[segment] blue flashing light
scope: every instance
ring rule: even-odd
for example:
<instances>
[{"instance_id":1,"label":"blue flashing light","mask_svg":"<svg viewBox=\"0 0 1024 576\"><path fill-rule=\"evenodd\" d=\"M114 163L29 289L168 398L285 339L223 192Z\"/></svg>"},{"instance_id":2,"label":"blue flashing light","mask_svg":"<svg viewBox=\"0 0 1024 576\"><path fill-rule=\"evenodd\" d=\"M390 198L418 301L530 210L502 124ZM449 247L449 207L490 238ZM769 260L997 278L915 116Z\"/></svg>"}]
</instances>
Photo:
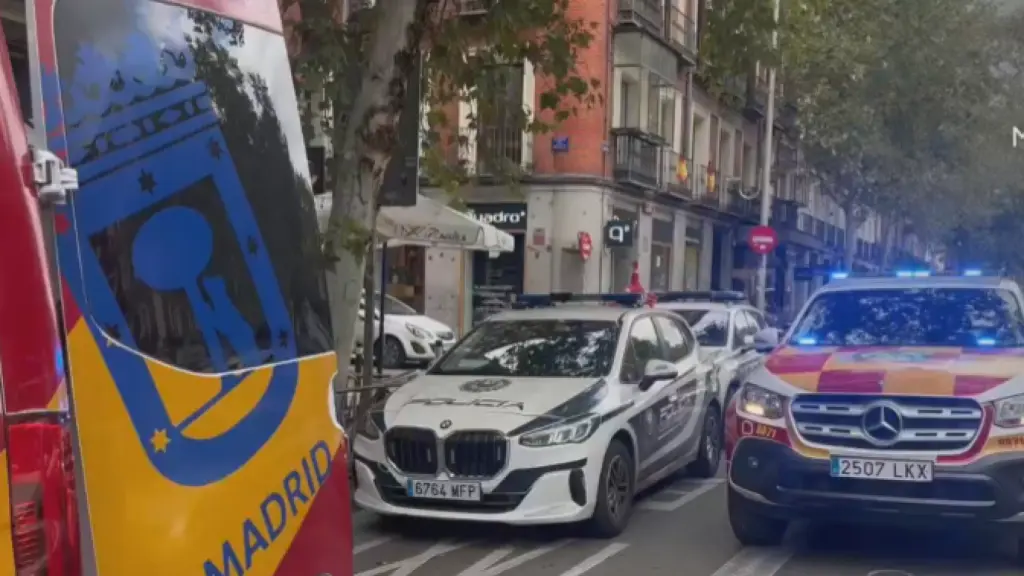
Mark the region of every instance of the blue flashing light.
<instances>
[{"instance_id":1,"label":"blue flashing light","mask_svg":"<svg viewBox=\"0 0 1024 576\"><path fill-rule=\"evenodd\" d=\"M977 339L977 345L983 347L990 347L996 345L996 339L992 338L985 337L981 337Z\"/></svg>"},{"instance_id":2,"label":"blue flashing light","mask_svg":"<svg viewBox=\"0 0 1024 576\"><path fill-rule=\"evenodd\" d=\"M849 278L849 273L847 272L833 272L830 277L834 280L845 279Z\"/></svg>"},{"instance_id":3,"label":"blue flashing light","mask_svg":"<svg viewBox=\"0 0 1024 576\"><path fill-rule=\"evenodd\" d=\"M801 346L817 346L817 339L812 337L802 337L797 339L797 344Z\"/></svg>"},{"instance_id":4,"label":"blue flashing light","mask_svg":"<svg viewBox=\"0 0 1024 576\"><path fill-rule=\"evenodd\" d=\"M896 272L896 276L900 278L918 278L927 277L931 276L931 272L927 270L901 270Z\"/></svg>"},{"instance_id":5,"label":"blue flashing light","mask_svg":"<svg viewBox=\"0 0 1024 576\"><path fill-rule=\"evenodd\" d=\"M967 277L979 277L983 275L981 270L975 269L968 269L963 272L963 275Z\"/></svg>"},{"instance_id":6,"label":"blue flashing light","mask_svg":"<svg viewBox=\"0 0 1024 576\"><path fill-rule=\"evenodd\" d=\"M930 271L924 270L917 270L919 271L914 271L913 276L916 277L928 277L931 275Z\"/></svg>"}]
</instances>

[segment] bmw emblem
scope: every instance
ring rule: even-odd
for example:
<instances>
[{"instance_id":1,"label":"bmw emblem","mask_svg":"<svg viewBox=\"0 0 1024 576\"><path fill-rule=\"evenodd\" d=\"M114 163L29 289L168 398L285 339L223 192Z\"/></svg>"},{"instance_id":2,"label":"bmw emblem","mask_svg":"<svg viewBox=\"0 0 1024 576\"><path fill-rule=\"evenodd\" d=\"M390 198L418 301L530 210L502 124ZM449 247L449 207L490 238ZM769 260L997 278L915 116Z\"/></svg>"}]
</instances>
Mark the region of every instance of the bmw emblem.
<instances>
[{"instance_id":1,"label":"bmw emblem","mask_svg":"<svg viewBox=\"0 0 1024 576\"><path fill-rule=\"evenodd\" d=\"M447 419L443 420L440 424L440 429L445 430L452 426L452 421Z\"/></svg>"},{"instance_id":2,"label":"bmw emblem","mask_svg":"<svg viewBox=\"0 0 1024 576\"><path fill-rule=\"evenodd\" d=\"M471 393L478 393L491 392L503 389L511 385L511 380L500 378L487 378L468 381L459 386L461 391Z\"/></svg>"}]
</instances>

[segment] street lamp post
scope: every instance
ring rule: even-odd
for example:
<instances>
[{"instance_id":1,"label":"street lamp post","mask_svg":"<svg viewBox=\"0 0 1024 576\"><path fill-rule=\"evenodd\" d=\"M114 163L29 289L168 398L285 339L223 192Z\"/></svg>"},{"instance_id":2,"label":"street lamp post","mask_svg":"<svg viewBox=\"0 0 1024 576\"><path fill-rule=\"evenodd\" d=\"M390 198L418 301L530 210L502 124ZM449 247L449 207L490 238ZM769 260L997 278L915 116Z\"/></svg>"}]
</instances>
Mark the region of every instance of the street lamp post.
<instances>
[{"instance_id":1,"label":"street lamp post","mask_svg":"<svg viewBox=\"0 0 1024 576\"><path fill-rule=\"evenodd\" d=\"M762 158L760 224L767 227L770 221L772 202L771 177L771 169L773 134L775 115L776 71L775 67L770 67L768 73L768 89L765 118L764 141L762 147ZM763 311L766 309L767 273L768 253L761 255L757 275L757 308ZM772 42L773 49L777 49L779 44L778 31L778 24L780 13L780 0L773 0L773 19Z\"/></svg>"}]
</instances>

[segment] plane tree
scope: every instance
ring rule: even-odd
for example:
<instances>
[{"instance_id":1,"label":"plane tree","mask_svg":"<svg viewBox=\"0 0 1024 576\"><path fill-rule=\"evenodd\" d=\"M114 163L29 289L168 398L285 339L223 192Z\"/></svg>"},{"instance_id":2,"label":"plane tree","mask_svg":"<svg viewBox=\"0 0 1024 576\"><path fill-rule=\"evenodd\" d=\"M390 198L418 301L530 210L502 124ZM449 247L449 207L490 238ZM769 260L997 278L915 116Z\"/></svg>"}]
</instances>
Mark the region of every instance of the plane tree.
<instances>
[{"instance_id":1,"label":"plane tree","mask_svg":"<svg viewBox=\"0 0 1024 576\"><path fill-rule=\"evenodd\" d=\"M989 108L994 96L1007 90L1002 79L991 71L1001 48L993 35L994 11L982 2L958 0L783 0L778 50L763 47L774 25L757 0L731 0L715 6L724 14L709 17L710 58L718 66L750 68L759 51L767 64L780 66L786 95L796 105L800 143L810 171L817 177L822 191L833 197L846 213L846 266L851 265L856 248L855 235L871 208L893 221L909 219L933 229L970 206L979 206L978 198L971 199L953 184L966 179L978 143L991 137L994 124ZM754 53L714 39L721 33L716 27L745 18L746 27L757 30Z\"/></svg>"},{"instance_id":2,"label":"plane tree","mask_svg":"<svg viewBox=\"0 0 1024 576\"><path fill-rule=\"evenodd\" d=\"M467 122L471 128L500 113L505 127L518 126L524 131L543 132L597 99L596 81L576 66L581 52L590 44L596 25L574 14L571 0L482 0L475 2L452 0L377 0L344 19L339 0L283 0L283 8L290 30L294 72L299 89L315 96L317 117L334 153L327 164L332 205L323 243L328 269L332 324L340 376L348 374L368 253L372 255L372 239L384 172L397 148L399 119L404 112L407 91L422 61L428 125L422 165L427 177L446 190L453 191L465 180L466 171L448 161L451 148L466 145L466 135L459 132L456 101L474 101ZM531 63L541 91L534 111L517 97L513 105L505 99L501 70L526 61ZM511 179L516 176L514 167L506 166L502 173ZM478 9L473 16L459 14L463 8Z\"/></svg>"}]
</instances>

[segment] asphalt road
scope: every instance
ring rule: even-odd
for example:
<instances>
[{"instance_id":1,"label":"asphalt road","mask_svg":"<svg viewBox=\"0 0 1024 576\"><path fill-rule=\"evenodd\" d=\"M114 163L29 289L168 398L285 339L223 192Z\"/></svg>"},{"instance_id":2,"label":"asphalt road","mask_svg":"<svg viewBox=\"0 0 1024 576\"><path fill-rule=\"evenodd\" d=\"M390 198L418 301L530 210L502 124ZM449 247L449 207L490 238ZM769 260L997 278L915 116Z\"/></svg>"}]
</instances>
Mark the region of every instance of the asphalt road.
<instances>
[{"instance_id":1,"label":"asphalt road","mask_svg":"<svg viewBox=\"0 0 1024 576\"><path fill-rule=\"evenodd\" d=\"M742 548L732 536L725 513L725 487L722 479L707 481L676 479L643 496L626 532L614 540L587 539L572 527L550 527L523 529L492 525L415 522L397 532L385 530L371 513L359 510L355 517L355 576L709 576L967 576L1021 576L1024 570L1012 564L1013 544L971 535L797 525L792 528L783 547L770 549Z\"/></svg>"}]
</instances>

